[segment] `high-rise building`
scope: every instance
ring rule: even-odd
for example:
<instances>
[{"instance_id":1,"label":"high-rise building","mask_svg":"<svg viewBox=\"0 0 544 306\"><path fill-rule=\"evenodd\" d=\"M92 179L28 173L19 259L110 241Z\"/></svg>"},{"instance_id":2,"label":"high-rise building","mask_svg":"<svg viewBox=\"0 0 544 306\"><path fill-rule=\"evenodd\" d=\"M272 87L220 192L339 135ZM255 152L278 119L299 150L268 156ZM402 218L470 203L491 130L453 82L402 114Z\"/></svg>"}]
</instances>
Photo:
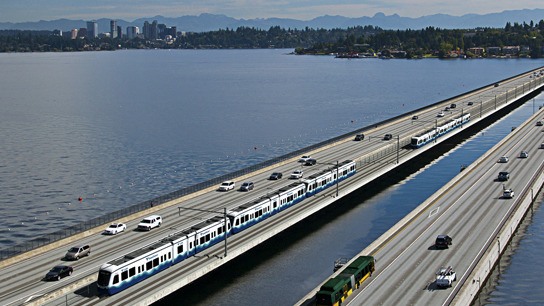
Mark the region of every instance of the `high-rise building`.
<instances>
[{"instance_id":1,"label":"high-rise building","mask_svg":"<svg viewBox=\"0 0 544 306\"><path fill-rule=\"evenodd\" d=\"M114 39L118 37L117 26L116 22L115 20L111 20L110 23L110 36L113 40Z\"/></svg>"},{"instance_id":2,"label":"high-rise building","mask_svg":"<svg viewBox=\"0 0 544 306\"><path fill-rule=\"evenodd\" d=\"M145 21L144 24L143 32L145 40L146 39L150 39L154 40L158 39L158 25L156 20L155 19L151 25L148 21Z\"/></svg>"},{"instance_id":3,"label":"high-rise building","mask_svg":"<svg viewBox=\"0 0 544 306\"><path fill-rule=\"evenodd\" d=\"M126 33L128 39L132 39L137 37L139 33L139 28L135 26L128 26L126 32Z\"/></svg>"},{"instance_id":4,"label":"high-rise building","mask_svg":"<svg viewBox=\"0 0 544 306\"><path fill-rule=\"evenodd\" d=\"M98 23L95 21L88 21L87 24L87 37L92 38L96 38L98 35Z\"/></svg>"},{"instance_id":5,"label":"high-rise building","mask_svg":"<svg viewBox=\"0 0 544 306\"><path fill-rule=\"evenodd\" d=\"M70 38L72 39L76 39L78 36L78 29L72 29L71 32Z\"/></svg>"},{"instance_id":6,"label":"high-rise building","mask_svg":"<svg viewBox=\"0 0 544 306\"><path fill-rule=\"evenodd\" d=\"M122 38L123 34L122 36L122 27L118 25L117 28L117 30L118 38Z\"/></svg>"}]
</instances>

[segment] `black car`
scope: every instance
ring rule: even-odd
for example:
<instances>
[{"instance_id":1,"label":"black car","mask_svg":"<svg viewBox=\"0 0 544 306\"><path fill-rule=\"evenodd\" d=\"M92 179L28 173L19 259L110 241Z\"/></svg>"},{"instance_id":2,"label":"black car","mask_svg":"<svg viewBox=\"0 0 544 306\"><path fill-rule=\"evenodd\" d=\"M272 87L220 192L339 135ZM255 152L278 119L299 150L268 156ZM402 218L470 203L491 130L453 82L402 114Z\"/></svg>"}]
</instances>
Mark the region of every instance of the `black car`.
<instances>
[{"instance_id":1,"label":"black car","mask_svg":"<svg viewBox=\"0 0 544 306\"><path fill-rule=\"evenodd\" d=\"M280 172L275 172L271 174L269 178L271 180L277 180L282 178L282 173Z\"/></svg>"},{"instance_id":2,"label":"black car","mask_svg":"<svg viewBox=\"0 0 544 306\"><path fill-rule=\"evenodd\" d=\"M450 236L446 235L438 235L435 242L435 247L438 248L448 248L450 244L451 246L452 244L452 239Z\"/></svg>"},{"instance_id":3,"label":"black car","mask_svg":"<svg viewBox=\"0 0 544 306\"><path fill-rule=\"evenodd\" d=\"M306 166L311 166L316 164L317 163L316 159L309 159L303 164Z\"/></svg>"},{"instance_id":4,"label":"black car","mask_svg":"<svg viewBox=\"0 0 544 306\"><path fill-rule=\"evenodd\" d=\"M386 140L391 140L393 138L392 134L385 134L383 139Z\"/></svg>"},{"instance_id":5,"label":"black car","mask_svg":"<svg viewBox=\"0 0 544 306\"><path fill-rule=\"evenodd\" d=\"M498 181L507 181L509 178L509 172L504 171L500 171L502 172L499 172L498 177Z\"/></svg>"},{"instance_id":6,"label":"black car","mask_svg":"<svg viewBox=\"0 0 544 306\"><path fill-rule=\"evenodd\" d=\"M360 141L364 140L364 134L358 134L356 135L354 140L356 141Z\"/></svg>"},{"instance_id":7,"label":"black car","mask_svg":"<svg viewBox=\"0 0 544 306\"><path fill-rule=\"evenodd\" d=\"M46 274L45 279L46 280L59 280L63 277L71 275L73 273L73 269L71 266L59 265L54 267Z\"/></svg>"}]
</instances>

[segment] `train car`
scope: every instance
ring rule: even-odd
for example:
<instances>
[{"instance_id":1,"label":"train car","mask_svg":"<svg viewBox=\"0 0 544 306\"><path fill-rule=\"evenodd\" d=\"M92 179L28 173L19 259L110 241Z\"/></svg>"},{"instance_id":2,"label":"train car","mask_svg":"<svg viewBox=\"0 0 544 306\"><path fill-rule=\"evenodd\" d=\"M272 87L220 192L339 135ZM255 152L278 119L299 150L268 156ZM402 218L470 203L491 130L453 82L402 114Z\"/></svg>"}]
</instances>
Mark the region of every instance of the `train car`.
<instances>
[{"instance_id":1,"label":"train car","mask_svg":"<svg viewBox=\"0 0 544 306\"><path fill-rule=\"evenodd\" d=\"M160 241L169 242L172 246L173 257L172 260L172 264L176 264L193 255L196 254L195 239L196 241L196 231L189 228L179 232L173 234Z\"/></svg>"},{"instance_id":2,"label":"train car","mask_svg":"<svg viewBox=\"0 0 544 306\"><path fill-rule=\"evenodd\" d=\"M332 172L334 176L337 171L338 175L338 178L335 178L340 181L341 181L355 174L356 170L356 162L355 162L351 160L345 160L333 168L331 172ZM338 167L338 170L335 169Z\"/></svg>"},{"instance_id":3,"label":"train car","mask_svg":"<svg viewBox=\"0 0 544 306\"><path fill-rule=\"evenodd\" d=\"M267 218L272 215L273 209L273 203L270 197L262 197L260 198L245 204L239 206L229 211L227 215L229 218L232 225L232 233L234 234L240 232L245 229ZM277 206L277 202L275 202Z\"/></svg>"},{"instance_id":4,"label":"train car","mask_svg":"<svg viewBox=\"0 0 544 306\"><path fill-rule=\"evenodd\" d=\"M306 186L306 197L312 196L321 191L329 187L334 184L333 175L330 170L325 170L320 173L314 174L302 180L302 181Z\"/></svg>"},{"instance_id":5,"label":"train car","mask_svg":"<svg viewBox=\"0 0 544 306\"><path fill-rule=\"evenodd\" d=\"M171 244L159 241L134 251L104 264L100 268L97 283L98 290L112 295L121 291L171 266L172 264L172 251Z\"/></svg>"},{"instance_id":6,"label":"train car","mask_svg":"<svg viewBox=\"0 0 544 306\"><path fill-rule=\"evenodd\" d=\"M224 216L216 216L212 218L204 221L191 227L191 230L195 230L195 238L194 242L195 246L195 252L197 253L215 244L224 240L225 236L230 234L231 228L231 224L229 218L226 218L227 225L227 229L225 233L225 220Z\"/></svg>"},{"instance_id":7,"label":"train car","mask_svg":"<svg viewBox=\"0 0 544 306\"><path fill-rule=\"evenodd\" d=\"M320 287L320 289L316 294L316 305L323 306L338 306L350 296L354 290L358 289L364 280L371 276L372 273L375 269L374 265L375 261L372 256L360 256L342 270L342 272L335 277L330 279Z\"/></svg>"},{"instance_id":8,"label":"train car","mask_svg":"<svg viewBox=\"0 0 544 306\"><path fill-rule=\"evenodd\" d=\"M277 194L279 198L279 211L286 209L295 204L301 201L305 198L306 185L301 182L296 182L298 183L293 183L278 190Z\"/></svg>"}]
</instances>

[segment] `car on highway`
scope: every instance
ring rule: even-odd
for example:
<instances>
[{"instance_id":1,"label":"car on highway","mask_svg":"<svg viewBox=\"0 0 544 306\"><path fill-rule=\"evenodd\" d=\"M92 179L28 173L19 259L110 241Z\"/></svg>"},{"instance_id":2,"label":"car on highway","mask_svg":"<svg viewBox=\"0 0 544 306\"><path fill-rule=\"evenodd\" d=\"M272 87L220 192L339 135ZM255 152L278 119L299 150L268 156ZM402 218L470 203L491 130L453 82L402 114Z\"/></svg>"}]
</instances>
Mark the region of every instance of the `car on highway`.
<instances>
[{"instance_id":1,"label":"car on highway","mask_svg":"<svg viewBox=\"0 0 544 306\"><path fill-rule=\"evenodd\" d=\"M310 159L309 159L303 164L306 166L311 166L316 164L317 162L317 160L312 158Z\"/></svg>"},{"instance_id":2,"label":"car on highway","mask_svg":"<svg viewBox=\"0 0 544 306\"><path fill-rule=\"evenodd\" d=\"M86 244L85 245L81 245L75 246L69 249L65 255L65 259L68 260L80 260L78 259L85 256L89 256L91 252L91 248L90 245Z\"/></svg>"},{"instance_id":3,"label":"car on highway","mask_svg":"<svg viewBox=\"0 0 544 306\"><path fill-rule=\"evenodd\" d=\"M501 171L500 173L499 171L498 177L498 181L507 181L509 178L509 172L505 171Z\"/></svg>"},{"instance_id":4,"label":"car on highway","mask_svg":"<svg viewBox=\"0 0 544 306\"><path fill-rule=\"evenodd\" d=\"M281 179L283 175L282 174L281 172L274 172L269 176L269 180L276 180Z\"/></svg>"},{"instance_id":5,"label":"car on highway","mask_svg":"<svg viewBox=\"0 0 544 306\"><path fill-rule=\"evenodd\" d=\"M473 104L472 100L471 102L468 102L467 104L468 106L472 106Z\"/></svg>"},{"instance_id":6,"label":"car on highway","mask_svg":"<svg viewBox=\"0 0 544 306\"><path fill-rule=\"evenodd\" d=\"M235 188L235 182L233 181L223 181L219 187L219 191L226 191L231 190Z\"/></svg>"},{"instance_id":7,"label":"car on highway","mask_svg":"<svg viewBox=\"0 0 544 306\"><path fill-rule=\"evenodd\" d=\"M544 143L541 143L540 148L543 149L544 149Z\"/></svg>"},{"instance_id":8,"label":"car on highway","mask_svg":"<svg viewBox=\"0 0 544 306\"><path fill-rule=\"evenodd\" d=\"M448 107L447 105L444 110L445 111L449 111L450 109L449 105Z\"/></svg>"},{"instance_id":9,"label":"car on highway","mask_svg":"<svg viewBox=\"0 0 544 306\"><path fill-rule=\"evenodd\" d=\"M291 179L299 179L303 177L303 171L301 170L295 170L290 176Z\"/></svg>"},{"instance_id":10,"label":"car on highway","mask_svg":"<svg viewBox=\"0 0 544 306\"><path fill-rule=\"evenodd\" d=\"M445 115L446 114L442 111L440 111L437 115L437 117L444 117Z\"/></svg>"},{"instance_id":11,"label":"car on highway","mask_svg":"<svg viewBox=\"0 0 544 306\"><path fill-rule=\"evenodd\" d=\"M495 82L494 87L498 87L500 84L501 83L496 83Z\"/></svg>"},{"instance_id":12,"label":"car on highway","mask_svg":"<svg viewBox=\"0 0 544 306\"><path fill-rule=\"evenodd\" d=\"M364 140L364 134L357 134L354 139L356 141L360 141Z\"/></svg>"},{"instance_id":13,"label":"car on highway","mask_svg":"<svg viewBox=\"0 0 544 306\"><path fill-rule=\"evenodd\" d=\"M151 215L141 220L137 227L138 230L144 230L149 231L154 228L156 227L160 227L163 221L161 216L157 215Z\"/></svg>"},{"instance_id":14,"label":"car on highway","mask_svg":"<svg viewBox=\"0 0 544 306\"><path fill-rule=\"evenodd\" d=\"M303 163L304 163L309 159L312 157L309 155L305 155L301 157L298 161L298 162Z\"/></svg>"},{"instance_id":15,"label":"car on highway","mask_svg":"<svg viewBox=\"0 0 544 306\"><path fill-rule=\"evenodd\" d=\"M412 120L418 120L419 116L418 118L418 115L414 115L412 118Z\"/></svg>"},{"instance_id":16,"label":"car on highway","mask_svg":"<svg viewBox=\"0 0 544 306\"><path fill-rule=\"evenodd\" d=\"M435 241L435 248L439 249L442 248L449 248L449 245L452 245L452 239L450 236L441 234L443 235L438 235Z\"/></svg>"},{"instance_id":17,"label":"car on highway","mask_svg":"<svg viewBox=\"0 0 544 306\"><path fill-rule=\"evenodd\" d=\"M502 156L498 159L498 163L507 163L509 160L508 156Z\"/></svg>"},{"instance_id":18,"label":"car on highway","mask_svg":"<svg viewBox=\"0 0 544 306\"><path fill-rule=\"evenodd\" d=\"M441 288L450 287L452 286L453 281L456 281L456 274L452 267L448 266L449 267L442 267L437 271L436 276L436 285Z\"/></svg>"},{"instance_id":19,"label":"car on highway","mask_svg":"<svg viewBox=\"0 0 544 306\"><path fill-rule=\"evenodd\" d=\"M536 124L536 126L543 126L543 122L541 121L537 121Z\"/></svg>"},{"instance_id":20,"label":"car on highway","mask_svg":"<svg viewBox=\"0 0 544 306\"><path fill-rule=\"evenodd\" d=\"M452 109L456 108L456 104L454 103L453 102L450 106L451 110Z\"/></svg>"},{"instance_id":21,"label":"car on highway","mask_svg":"<svg viewBox=\"0 0 544 306\"><path fill-rule=\"evenodd\" d=\"M385 134L383 140L386 140L387 141L392 139L393 138L392 134Z\"/></svg>"},{"instance_id":22,"label":"car on highway","mask_svg":"<svg viewBox=\"0 0 544 306\"><path fill-rule=\"evenodd\" d=\"M511 189L504 189L503 192L503 198L508 199L510 199L514 197L514 191Z\"/></svg>"},{"instance_id":23,"label":"car on highway","mask_svg":"<svg viewBox=\"0 0 544 306\"><path fill-rule=\"evenodd\" d=\"M62 265L58 265L54 267L46 274L44 279L48 281L51 280L59 280L64 277L67 276L71 275L73 272L73 268L70 266Z\"/></svg>"},{"instance_id":24,"label":"car on highway","mask_svg":"<svg viewBox=\"0 0 544 306\"><path fill-rule=\"evenodd\" d=\"M112 223L104 230L104 234L109 235L115 235L122 232L126 229L126 224L122 223Z\"/></svg>"},{"instance_id":25,"label":"car on highway","mask_svg":"<svg viewBox=\"0 0 544 306\"><path fill-rule=\"evenodd\" d=\"M254 183L252 182L245 182L241 185L240 190L241 191L249 191L254 189Z\"/></svg>"},{"instance_id":26,"label":"car on highway","mask_svg":"<svg viewBox=\"0 0 544 306\"><path fill-rule=\"evenodd\" d=\"M528 158L529 155L527 151L521 151L520 156L518 157L523 158Z\"/></svg>"}]
</instances>

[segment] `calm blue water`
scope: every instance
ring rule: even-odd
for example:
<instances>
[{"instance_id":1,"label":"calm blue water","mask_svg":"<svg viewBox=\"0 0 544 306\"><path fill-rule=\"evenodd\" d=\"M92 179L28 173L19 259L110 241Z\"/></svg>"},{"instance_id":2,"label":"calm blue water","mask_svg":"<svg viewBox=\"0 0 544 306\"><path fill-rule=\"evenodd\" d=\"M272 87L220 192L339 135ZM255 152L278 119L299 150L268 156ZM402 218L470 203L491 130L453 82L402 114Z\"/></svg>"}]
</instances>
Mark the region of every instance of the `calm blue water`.
<instances>
[{"instance_id":1,"label":"calm blue water","mask_svg":"<svg viewBox=\"0 0 544 306\"><path fill-rule=\"evenodd\" d=\"M543 65L544 60L356 60L342 60L331 57L296 56L285 54L293 50L203 50L193 51L131 50L111 52L14 54L0 54L0 127L2 142L0 153L0 248L136 203L318 142ZM403 208L389 208L385 203L393 201L400 184L363 205L366 216L373 220L359 229L363 236L347 242L341 248L299 266L298 272L320 265L326 269L301 276L299 289L311 288L329 273L331 262L337 257L361 249L425 198L415 198ZM446 174L458 172L462 160L449 168L441 165L435 174L449 181ZM427 182L437 188L442 183L433 178L411 187L427 190ZM287 305L303 295L290 290L286 288ZM293 268L283 263L265 274L285 270ZM474 159L470 150L459 150L464 159ZM341 222L357 222L350 212ZM268 287L282 286L280 277L277 284Z\"/></svg>"}]
</instances>

